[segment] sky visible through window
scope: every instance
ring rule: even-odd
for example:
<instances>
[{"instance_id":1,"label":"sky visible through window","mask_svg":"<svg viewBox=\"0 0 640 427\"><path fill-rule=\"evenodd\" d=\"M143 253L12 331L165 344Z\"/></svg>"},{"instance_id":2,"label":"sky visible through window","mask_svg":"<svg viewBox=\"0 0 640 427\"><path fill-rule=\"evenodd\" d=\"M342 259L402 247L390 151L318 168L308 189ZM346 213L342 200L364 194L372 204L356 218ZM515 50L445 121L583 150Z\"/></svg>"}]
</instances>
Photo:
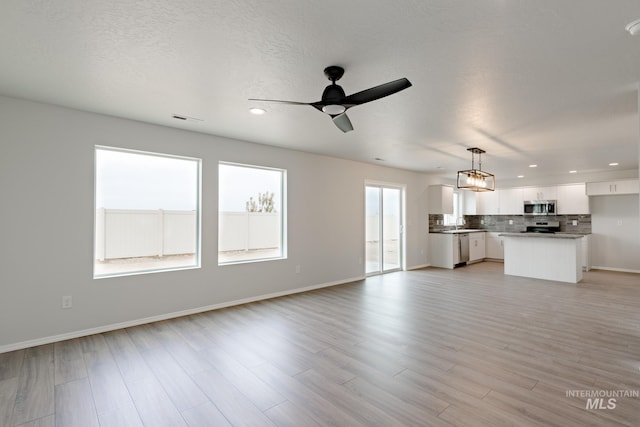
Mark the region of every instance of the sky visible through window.
<instances>
[{"instance_id":1,"label":"sky visible through window","mask_svg":"<svg viewBox=\"0 0 640 427\"><path fill-rule=\"evenodd\" d=\"M274 193L274 205L278 211L281 204L281 195L282 171L247 166L219 163L219 211L224 212L244 212L246 209L246 202L252 197L257 200L258 194L267 192Z\"/></svg>"},{"instance_id":2,"label":"sky visible through window","mask_svg":"<svg viewBox=\"0 0 640 427\"><path fill-rule=\"evenodd\" d=\"M97 148L96 153L96 208L152 210L158 209L171 210L196 210L198 205L198 183L198 161L194 160Z\"/></svg>"}]
</instances>

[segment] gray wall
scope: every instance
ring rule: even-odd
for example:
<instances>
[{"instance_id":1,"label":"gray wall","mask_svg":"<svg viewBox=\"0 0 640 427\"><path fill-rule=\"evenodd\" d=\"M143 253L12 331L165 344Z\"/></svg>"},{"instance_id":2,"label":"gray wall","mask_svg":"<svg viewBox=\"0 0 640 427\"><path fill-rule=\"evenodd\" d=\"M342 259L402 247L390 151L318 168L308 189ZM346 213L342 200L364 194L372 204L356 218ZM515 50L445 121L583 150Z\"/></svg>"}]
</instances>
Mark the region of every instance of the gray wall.
<instances>
[{"instance_id":1,"label":"gray wall","mask_svg":"<svg viewBox=\"0 0 640 427\"><path fill-rule=\"evenodd\" d=\"M182 312L254 299L259 297L348 281L364 277L364 182L370 180L407 185L406 260L408 268L427 265L426 177L421 174L200 134L54 106L0 97L0 194L2 198L0 225L0 351L73 335L78 331L94 331ZM202 229L202 268L198 269L94 280L92 276L94 203L94 145L104 145L203 158ZM218 267L217 262L217 167L219 160L288 169L288 259ZM61 310L62 295L73 295L73 309ZM296 274L296 265L301 265L301 272Z\"/></svg>"}]
</instances>

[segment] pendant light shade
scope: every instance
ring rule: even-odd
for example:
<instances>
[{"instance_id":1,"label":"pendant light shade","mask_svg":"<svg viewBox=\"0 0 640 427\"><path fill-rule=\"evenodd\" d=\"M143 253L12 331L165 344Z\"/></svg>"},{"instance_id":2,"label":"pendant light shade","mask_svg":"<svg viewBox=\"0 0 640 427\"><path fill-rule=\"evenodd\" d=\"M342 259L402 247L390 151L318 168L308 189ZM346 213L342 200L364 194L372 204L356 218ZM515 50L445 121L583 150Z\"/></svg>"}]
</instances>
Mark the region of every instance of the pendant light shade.
<instances>
[{"instance_id":1,"label":"pendant light shade","mask_svg":"<svg viewBox=\"0 0 640 427\"><path fill-rule=\"evenodd\" d=\"M486 152L483 149L473 147L466 150L472 152L472 168L468 170L457 171L457 188L478 192L491 191L495 191L495 176L489 172L482 171L481 160L481 154ZM475 168L475 155L478 154L478 169Z\"/></svg>"}]
</instances>

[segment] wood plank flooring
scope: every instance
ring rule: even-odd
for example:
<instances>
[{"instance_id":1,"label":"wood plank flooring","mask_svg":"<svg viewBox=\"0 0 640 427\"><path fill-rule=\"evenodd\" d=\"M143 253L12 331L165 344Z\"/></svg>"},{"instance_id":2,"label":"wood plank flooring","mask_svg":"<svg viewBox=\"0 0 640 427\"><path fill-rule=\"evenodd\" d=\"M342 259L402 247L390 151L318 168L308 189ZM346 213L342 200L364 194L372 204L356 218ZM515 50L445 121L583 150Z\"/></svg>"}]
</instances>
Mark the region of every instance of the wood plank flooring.
<instances>
[{"instance_id":1,"label":"wood plank flooring","mask_svg":"<svg viewBox=\"0 0 640 427\"><path fill-rule=\"evenodd\" d=\"M567 396L568 391L625 391L640 394L640 275L591 270L578 285L505 276L501 264L485 262L454 270L432 268L373 277L363 281L23 350L0 354L0 426L400 426L640 426L640 397L617 397L613 409L587 408L587 397Z\"/></svg>"}]
</instances>

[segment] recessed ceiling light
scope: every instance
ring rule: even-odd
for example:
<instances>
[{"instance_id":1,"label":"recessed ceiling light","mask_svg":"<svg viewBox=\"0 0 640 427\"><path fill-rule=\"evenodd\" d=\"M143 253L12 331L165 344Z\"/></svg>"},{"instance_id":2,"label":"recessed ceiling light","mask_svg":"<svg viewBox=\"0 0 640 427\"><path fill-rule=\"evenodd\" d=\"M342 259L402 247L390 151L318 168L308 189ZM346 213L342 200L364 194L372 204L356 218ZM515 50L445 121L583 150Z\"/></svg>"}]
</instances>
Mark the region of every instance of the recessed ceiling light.
<instances>
[{"instance_id":1,"label":"recessed ceiling light","mask_svg":"<svg viewBox=\"0 0 640 427\"><path fill-rule=\"evenodd\" d=\"M524 175L518 175L517 178L524 178Z\"/></svg>"},{"instance_id":2,"label":"recessed ceiling light","mask_svg":"<svg viewBox=\"0 0 640 427\"><path fill-rule=\"evenodd\" d=\"M531 168L535 168L539 165L535 164L530 164L529 167Z\"/></svg>"},{"instance_id":3,"label":"recessed ceiling light","mask_svg":"<svg viewBox=\"0 0 640 427\"><path fill-rule=\"evenodd\" d=\"M384 161L384 159L379 157L375 157L374 160L379 161Z\"/></svg>"},{"instance_id":4,"label":"recessed ceiling light","mask_svg":"<svg viewBox=\"0 0 640 427\"><path fill-rule=\"evenodd\" d=\"M261 115L266 113L266 110L257 107L253 107L249 109L249 111L250 113L256 115Z\"/></svg>"},{"instance_id":5,"label":"recessed ceiling light","mask_svg":"<svg viewBox=\"0 0 640 427\"><path fill-rule=\"evenodd\" d=\"M640 31L640 19L637 19L628 24L625 28L625 30L629 32L631 35L635 35L639 33Z\"/></svg>"},{"instance_id":6,"label":"recessed ceiling light","mask_svg":"<svg viewBox=\"0 0 640 427\"><path fill-rule=\"evenodd\" d=\"M609 163L609 166L617 166L620 164L616 162L611 162L613 163Z\"/></svg>"},{"instance_id":7,"label":"recessed ceiling light","mask_svg":"<svg viewBox=\"0 0 640 427\"><path fill-rule=\"evenodd\" d=\"M572 174L577 173L577 170L570 170L569 173Z\"/></svg>"}]
</instances>

